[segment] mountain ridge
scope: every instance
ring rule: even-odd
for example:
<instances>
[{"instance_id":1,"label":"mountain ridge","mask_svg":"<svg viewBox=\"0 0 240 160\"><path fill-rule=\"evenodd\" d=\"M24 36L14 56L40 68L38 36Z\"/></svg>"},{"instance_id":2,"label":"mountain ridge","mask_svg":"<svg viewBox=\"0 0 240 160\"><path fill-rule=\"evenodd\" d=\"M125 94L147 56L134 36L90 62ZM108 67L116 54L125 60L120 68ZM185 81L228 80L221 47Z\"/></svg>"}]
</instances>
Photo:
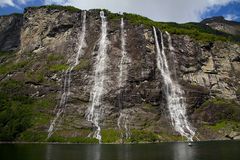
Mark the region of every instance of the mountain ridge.
<instances>
[{"instance_id":1,"label":"mountain ridge","mask_svg":"<svg viewBox=\"0 0 240 160\"><path fill-rule=\"evenodd\" d=\"M174 82L178 82L184 93L183 98L186 102L186 113L189 121L196 130L197 136L193 140L216 140L229 139L224 136L238 139L238 134L232 134L233 131L239 134L240 130L239 120L240 114L239 100L240 47L237 42L226 39L222 39L207 32L207 37L200 38L205 34L205 30L199 32L200 37L193 33L198 29L195 25L185 26L175 31L176 26L167 24L160 24L136 15L130 14L121 15L109 13L105 10L107 24L106 67L103 73L106 77L101 101L103 109L103 115L99 121L103 143L131 143L171 141L182 141L182 137L172 126L167 103L164 80L157 66L156 38L163 46L159 48L165 51L169 67L170 75ZM102 25L100 10L90 10L86 12L86 37L84 41L85 45L81 50L83 54L79 59L79 64L72 69L70 90L64 112L55 126L54 132L51 137L47 140L48 129L56 114L63 93L66 74L79 48L79 38L82 32L84 10L75 12L57 8L30 8L25 10L22 24L14 23L20 20L18 16L7 19L0 18L1 25L0 36L2 47L0 57L0 123L1 127L0 141L41 141L60 142L99 143L96 139L92 138L96 130L95 126L86 119L86 111L92 102L91 95L95 74L94 70L98 61L97 57L99 53ZM121 63L126 65L127 77L125 85L119 88L118 84L122 52L121 41L121 35L125 35L126 41L126 54L131 61L127 63ZM121 114L128 114L129 137L121 136L125 131L124 127L118 127L118 120ZM14 34L14 38L6 36L17 28L19 34ZM156 34L158 38L154 36L152 24L156 24ZM124 21L124 32L121 32L121 17ZM192 36L181 34L187 32L193 34ZM192 27L194 31L186 31ZM18 39L18 43L13 40ZM168 33L169 29L173 31Z\"/></svg>"}]
</instances>

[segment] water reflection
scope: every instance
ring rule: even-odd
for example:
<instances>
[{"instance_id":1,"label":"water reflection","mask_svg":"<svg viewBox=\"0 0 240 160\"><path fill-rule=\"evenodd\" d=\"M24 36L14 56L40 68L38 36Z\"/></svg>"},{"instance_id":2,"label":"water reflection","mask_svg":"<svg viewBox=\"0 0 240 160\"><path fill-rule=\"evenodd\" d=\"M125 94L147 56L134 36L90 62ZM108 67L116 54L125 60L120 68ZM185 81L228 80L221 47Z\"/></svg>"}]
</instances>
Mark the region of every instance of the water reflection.
<instances>
[{"instance_id":1,"label":"water reflection","mask_svg":"<svg viewBox=\"0 0 240 160\"><path fill-rule=\"evenodd\" d=\"M87 156L85 156L86 158L86 160L100 160L101 158L101 145L99 144L95 145L87 145L86 150Z\"/></svg>"},{"instance_id":2,"label":"water reflection","mask_svg":"<svg viewBox=\"0 0 240 160\"><path fill-rule=\"evenodd\" d=\"M194 143L192 147L190 147L185 143L173 143L151 144L125 145L98 145L64 144L9 144L0 144L0 159L3 160L69 160L203 160L239 160L240 146L240 141L228 141L226 142L204 142Z\"/></svg>"},{"instance_id":3,"label":"water reflection","mask_svg":"<svg viewBox=\"0 0 240 160\"><path fill-rule=\"evenodd\" d=\"M174 143L176 144L172 145L172 149L173 157L174 160L195 160L195 147L197 146L192 145L194 146L188 146L187 143Z\"/></svg>"},{"instance_id":4,"label":"water reflection","mask_svg":"<svg viewBox=\"0 0 240 160\"><path fill-rule=\"evenodd\" d=\"M53 158L52 159L52 154L53 146L52 145L48 145L46 146L45 159L48 160L52 160Z\"/></svg>"}]
</instances>

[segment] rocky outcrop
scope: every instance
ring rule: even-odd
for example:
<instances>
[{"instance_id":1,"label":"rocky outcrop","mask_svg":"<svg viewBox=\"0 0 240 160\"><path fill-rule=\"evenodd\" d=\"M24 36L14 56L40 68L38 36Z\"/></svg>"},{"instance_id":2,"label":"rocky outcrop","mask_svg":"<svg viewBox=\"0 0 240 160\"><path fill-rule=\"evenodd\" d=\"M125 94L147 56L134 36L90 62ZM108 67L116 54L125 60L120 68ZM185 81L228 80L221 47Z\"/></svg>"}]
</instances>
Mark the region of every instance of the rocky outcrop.
<instances>
[{"instance_id":1,"label":"rocky outcrop","mask_svg":"<svg viewBox=\"0 0 240 160\"><path fill-rule=\"evenodd\" d=\"M0 16L0 50L3 51L16 51L18 48L19 50L20 42L20 34L23 21L22 15L18 14L12 14L14 15L4 16Z\"/></svg>"},{"instance_id":2,"label":"rocky outcrop","mask_svg":"<svg viewBox=\"0 0 240 160\"><path fill-rule=\"evenodd\" d=\"M232 34L233 35L240 35L240 23L238 22L230 21L223 19L225 18L221 16L219 17L214 17L203 20L201 23L205 24L209 26L214 29L228 33Z\"/></svg>"},{"instance_id":3,"label":"rocky outcrop","mask_svg":"<svg viewBox=\"0 0 240 160\"><path fill-rule=\"evenodd\" d=\"M104 92L101 102L102 111L100 122L104 142L120 142L121 138L117 123L121 112L128 115L128 125L131 135L126 141L130 142L137 141L149 141L153 142L175 140L181 140L179 134L172 128L167 107L163 79L156 63L156 47L152 28L139 24L134 24L125 19L126 49L127 54L131 61L128 65L128 77L125 86L120 89L118 85L119 67L121 59L121 19L110 19L112 13L106 12L108 23L107 38L109 42L107 46L107 58L106 79L104 83ZM42 141L46 140L48 128L56 113L54 108L57 107L61 98L65 72L68 68L78 49L78 42L82 27L82 11L72 12L66 10L43 8L28 8L23 15L23 26L15 22L15 28L22 28L17 41L21 43L15 58L1 62L1 66L8 66L9 62L16 65L22 62L26 62L19 67L11 68L6 72L0 72L2 79L1 83L11 80L22 81L25 85L27 95L33 98L36 103L33 108L40 113L34 117L33 125L27 130L18 136L18 140ZM163 42L173 80L178 81L185 94L184 98L187 104L188 119L196 129L198 138L203 139L220 139L225 136L225 132L213 130L214 126L223 121L234 122L234 126L239 124L238 116L240 117L239 106L238 92L240 84L240 60L240 45L228 42L215 42L205 43L197 41L185 35L171 35L172 43L174 50L170 52L169 43L169 37L164 31L163 36ZM70 92L67 101L65 111L58 121L51 141L61 141L63 136L67 142L72 138L80 137L84 138L93 134L95 128L86 118L86 111L91 103L91 92L94 81L94 66L99 47L99 39L101 35L101 20L99 16L99 10L89 10L86 16L86 38L79 64L72 70ZM221 99L221 105L217 105L212 99ZM12 50L11 47L0 47L1 50ZM25 135L39 133L33 138ZM224 108L224 105L231 105L235 107ZM6 30L10 26L6 25L1 30ZM228 115L237 113L234 118ZM227 103L224 99L234 103ZM111 141L105 137L112 137ZM4 38L1 33L0 40ZM11 43L17 39L15 36ZM80 142L85 141L81 138Z\"/></svg>"}]
</instances>

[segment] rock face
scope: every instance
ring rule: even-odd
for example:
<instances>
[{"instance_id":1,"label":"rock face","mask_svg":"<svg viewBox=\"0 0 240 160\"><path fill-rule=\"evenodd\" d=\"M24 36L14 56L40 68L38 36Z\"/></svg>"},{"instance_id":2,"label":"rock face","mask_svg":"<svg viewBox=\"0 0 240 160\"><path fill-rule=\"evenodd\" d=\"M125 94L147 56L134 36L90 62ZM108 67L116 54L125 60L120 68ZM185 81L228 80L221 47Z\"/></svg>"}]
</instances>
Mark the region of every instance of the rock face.
<instances>
[{"instance_id":1,"label":"rock face","mask_svg":"<svg viewBox=\"0 0 240 160\"><path fill-rule=\"evenodd\" d=\"M238 22L229 21L224 19L224 17L220 17L222 16L219 17L215 17L206 19L201 22L202 23L207 25L214 29L228 33L235 35L240 35L240 23Z\"/></svg>"},{"instance_id":2,"label":"rock face","mask_svg":"<svg viewBox=\"0 0 240 160\"><path fill-rule=\"evenodd\" d=\"M20 34L23 21L22 15L12 15L8 16L1 16L0 19L0 50L3 51L14 51L17 49L18 49L20 42Z\"/></svg>"},{"instance_id":3,"label":"rock face","mask_svg":"<svg viewBox=\"0 0 240 160\"><path fill-rule=\"evenodd\" d=\"M11 80L22 81L27 89L25 94L35 99L34 112L38 114L34 117L32 126L18 136L17 140L30 141L44 141L47 136L47 132L51 122L55 117L63 91L64 75L76 54L78 50L82 24L83 11L75 12L65 10L42 8L38 9L30 8L25 11L24 16L18 16L0 17L1 26L0 31L0 51L10 51L19 48L15 57L1 62L3 66L9 63L17 64L21 62L26 62L23 66L4 72L0 72L1 84ZM107 67L105 72L104 91L101 100L101 116L99 120L103 142L121 142L121 131L118 126L118 120L121 112L128 115L125 122L129 132L130 138L126 139L127 142L151 142L181 140L180 135L172 128L164 92L163 79L156 63L156 47L152 28L144 27L144 25L137 25L125 20L126 50L129 59L127 80L123 88L118 88L121 56L121 19L108 19L109 13L106 13L107 21ZM163 32L163 42L166 46L165 50L173 79L181 85L187 105L187 117L196 130L198 138L202 140L209 139L223 139L225 135L230 133L232 128L239 132L240 112L239 100L240 76L240 45L228 42L213 42L205 43L194 40L185 35L171 35L174 51L170 52L167 33ZM62 141L62 137L67 141L72 141L71 138L82 137L78 142L86 142L84 138L93 135L96 128L87 119L86 111L92 103L91 92L94 82L94 69L99 47L99 41L101 34L101 21L98 10L89 10L86 17L86 36L79 64L72 71L71 78L70 93L67 98L65 110L56 123L51 141ZM28 134L32 135L38 133L38 136L29 138ZM12 30L19 34L10 34ZM226 124L218 127L222 123Z\"/></svg>"}]
</instances>

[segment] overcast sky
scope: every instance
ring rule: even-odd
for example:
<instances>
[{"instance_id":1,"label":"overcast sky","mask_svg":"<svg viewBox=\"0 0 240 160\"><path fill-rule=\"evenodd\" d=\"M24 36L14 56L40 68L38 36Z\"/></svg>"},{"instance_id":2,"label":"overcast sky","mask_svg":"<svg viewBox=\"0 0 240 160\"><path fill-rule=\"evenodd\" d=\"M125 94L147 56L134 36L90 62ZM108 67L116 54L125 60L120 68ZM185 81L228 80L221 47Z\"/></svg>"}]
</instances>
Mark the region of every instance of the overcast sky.
<instances>
[{"instance_id":1,"label":"overcast sky","mask_svg":"<svg viewBox=\"0 0 240 160\"><path fill-rule=\"evenodd\" d=\"M82 9L103 8L108 9L114 12L125 12L136 13L150 18L159 21L189 22L190 21L199 21L203 18L214 16L221 15L230 20L235 20L240 21L240 0L0 0L0 14L7 14L13 12L21 12L23 7L37 5L52 4L71 5L76 7Z\"/></svg>"}]
</instances>

